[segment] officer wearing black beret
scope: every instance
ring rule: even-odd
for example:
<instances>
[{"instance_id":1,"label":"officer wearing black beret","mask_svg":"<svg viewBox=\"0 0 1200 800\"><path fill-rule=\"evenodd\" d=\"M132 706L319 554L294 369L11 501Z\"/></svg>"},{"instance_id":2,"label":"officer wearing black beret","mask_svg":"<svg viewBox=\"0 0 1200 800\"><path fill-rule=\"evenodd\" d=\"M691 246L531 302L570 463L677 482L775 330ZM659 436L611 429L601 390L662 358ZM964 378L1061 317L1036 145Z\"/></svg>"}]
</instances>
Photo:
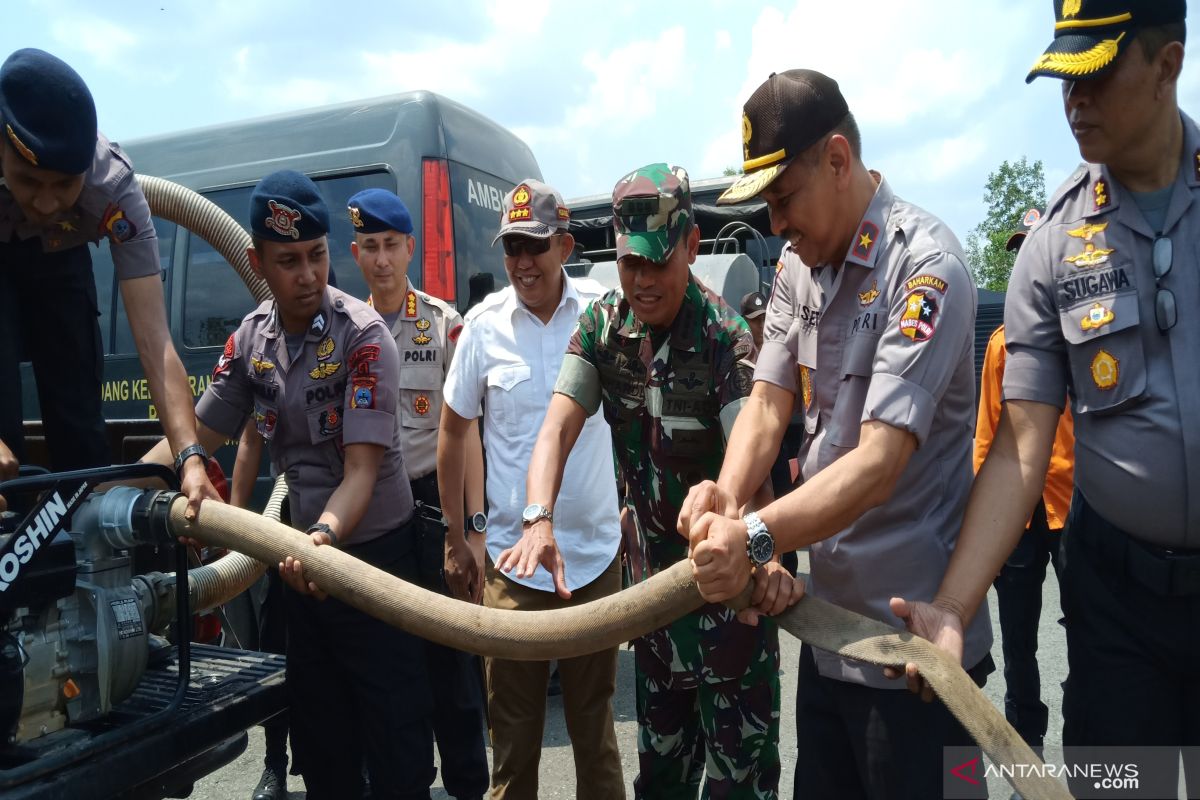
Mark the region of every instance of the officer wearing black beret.
<instances>
[{"instance_id":1,"label":"officer wearing black beret","mask_svg":"<svg viewBox=\"0 0 1200 800\"><path fill-rule=\"evenodd\" d=\"M0 479L12 476L23 454L20 360L32 360L51 464L56 471L111 464L101 405L102 350L96 295L88 244L108 238L133 338L189 501L189 515L193 515L201 499L218 497L206 474L207 455L197 444L191 389L167 328L156 235L146 201L123 151L97 131L95 106L87 86L73 69L54 55L35 49L19 49L0 66Z\"/></svg>"},{"instance_id":2,"label":"officer wearing black beret","mask_svg":"<svg viewBox=\"0 0 1200 800\"><path fill-rule=\"evenodd\" d=\"M1005 317L1007 357L1003 381L1004 404L995 439L973 488L957 548L932 605L916 604L908 618L916 632L947 643L975 613L1040 497L1059 415L1069 392L1075 428L1075 489L1062 545L1061 599L1066 620L1069 672L1063 696L1064 746L1156 746L1157 754L1139 763L1140 796L1175 796L1179 746L1200 746L1200 676L1192 666L1200 633L1200 369L1200 315L1193 313L1200 290L1200 128L1178 105L1177 88L1184 66L1185 0L1055 0L1054 40L1035 60L1026 80L1042 76L1060 79L1067 122L1085 161L1055 193L1021 248L1008 289ZM1195 771L1188 764L1188 797L1197 794ZM1143 758L1125 749L1122 762Z\"/></svg>"}]
</instances>

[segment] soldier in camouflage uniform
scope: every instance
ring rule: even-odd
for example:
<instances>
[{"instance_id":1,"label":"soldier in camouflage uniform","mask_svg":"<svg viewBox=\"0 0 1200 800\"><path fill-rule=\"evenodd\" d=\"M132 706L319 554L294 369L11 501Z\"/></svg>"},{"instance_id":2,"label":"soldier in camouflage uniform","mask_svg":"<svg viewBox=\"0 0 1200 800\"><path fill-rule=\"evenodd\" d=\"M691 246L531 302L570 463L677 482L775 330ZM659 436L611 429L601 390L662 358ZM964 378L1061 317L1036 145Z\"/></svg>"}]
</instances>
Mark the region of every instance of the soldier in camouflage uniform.
<instances>
[{"instance_id":1,"label":"soldier in camouflage uniform","mask_svg":"<svg viewBox=\"0 0 1200 800\"><path fill-rule=\"evenodd\" d=\"M587 418L603 406L629 506L635 510L640 540L628 554L637 581L688 557L687 542L674 530L680 507L691 485L718 474L725 450L725 436L751 390L753 343L745 323L716 295L697 281L690 270L700 244L694 223L686 171L656 163L631 173L616 184L613 200L621 288L589 304L572 337L531 462L527 487L528 501L552 508L571 444ZM757 626L743 623L726 606L711 604L635 641L640 773L634 784L636 797L693 798L705 773L704 798L775 798L778 784L779 664L777 629L768 619ZM516 546L501 556L500 566L531 572L540 562L554 575L560 574L551 520L538 520ZM794 584L777 563L771 563L759 573L787 605Z\"/></svg>"}]
</instances>

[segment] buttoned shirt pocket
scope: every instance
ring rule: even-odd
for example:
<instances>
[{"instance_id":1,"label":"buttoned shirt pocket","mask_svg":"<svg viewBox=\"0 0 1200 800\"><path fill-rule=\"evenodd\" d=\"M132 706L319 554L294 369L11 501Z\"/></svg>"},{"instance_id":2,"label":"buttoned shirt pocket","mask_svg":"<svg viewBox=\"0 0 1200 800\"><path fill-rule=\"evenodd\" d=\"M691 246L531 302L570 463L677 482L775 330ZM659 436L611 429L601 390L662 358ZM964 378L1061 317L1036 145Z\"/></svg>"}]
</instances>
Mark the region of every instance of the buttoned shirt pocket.
<instances>
[{"instance_id":1,"label":"buttoned shirt pocket","mask_svg":"<svg viewBox=\"0 0 1200 800\"><path fill-rule=\"evenodd\" d=\"M442 393L441 389L442 373L441 367L423 367L405 366L400 369L399 386L399 400L401 423L403 427L422 430L437 429L440 420L442 403Z\"/></svg>"},{"instance_id":2,"label":"buttoned shirt pocket","mask_svg":"<svg viewBox=\"0 0 1200 800\"><path fill-rule=\"evenodd\" d=\"M309 430L310 444L317 445L335 439L340 440L343 428L343 406L340 400L335 404L326 404L307 409L305 414Z\"/></svg>"},{"instance_id":3,"label":"buttoned shirt pocket","mask_svg":"<svg viewBox=\"0 0 1200 800\"><path fill-rule=\"evenodd\" d=\"M1074 412L1102 415L1119 412L1139 402L1147 391L1147 368L1140 324L1138 297L1136 290L1092 297L1060 310L1060 323L1065 340L1070 368Z\"/></svg>"},{"instance_id":4,"label":"buttoned shirt pocket","mask_svg":"<svg viewBox=\"0 0 1200 800\"><path fill-rule=\"evenodd\" d=\"M880 339L880 333L860 332L848 337L844 356L841 382L833 415L830 420L829 439L831 446L844 450L855 448L859 442L861 426L861 411L864 406L873 370L873 366Z\"/></svg>"},{"instance_id":5,"label":"buttoned shirt pocket","mask_svg":"<svg viewBox=\"0 0 1200 800\"><path fill-rule=\"evenodd\" d=\"M535 407L533 403L532 371L530 365L521 363L496 366L487 372L487 401L496 414L489 414L489 423L497 419L500 427L508 436L516 433L520 415Z\"/></svg>"}]
</instances>

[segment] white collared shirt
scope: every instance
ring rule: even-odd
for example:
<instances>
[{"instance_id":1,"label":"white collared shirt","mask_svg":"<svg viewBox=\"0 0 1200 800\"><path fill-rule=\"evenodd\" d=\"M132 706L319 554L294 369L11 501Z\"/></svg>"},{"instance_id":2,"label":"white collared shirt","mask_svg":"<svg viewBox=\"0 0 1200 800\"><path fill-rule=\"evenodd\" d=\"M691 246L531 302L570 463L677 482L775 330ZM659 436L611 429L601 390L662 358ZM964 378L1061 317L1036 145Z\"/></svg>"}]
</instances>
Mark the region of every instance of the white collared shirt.
<instances>
[{"instance_id":1,"label":"white collared shirt","mask_svg":"<svg viewBox=\"0 0 1200 800\"><path fill-rule=\"evenodd\" d=\"M486 490L489 507L487 550L493 562L522 536L521 513L526 504L526 479L533 448L546 413L569 340L586 305L606 292L605 287L590 279L572 279L564 273L564 293L549 323L544 324L520 302L511 286L492 294L469 312L444 387L444 400L457 415L470 419L479 417L484 404L483 428L487 462ZM589 417L567 461L561 488L552 511L555 538L564 560L567 588L573 591L590 583L606 569L616 555L620 541L619 514L610 428L600 414ZM542 591L554 591L551 575L540 565L532 577L521 579L508 572L508 579Z\"/></svg>"}]
</instances>

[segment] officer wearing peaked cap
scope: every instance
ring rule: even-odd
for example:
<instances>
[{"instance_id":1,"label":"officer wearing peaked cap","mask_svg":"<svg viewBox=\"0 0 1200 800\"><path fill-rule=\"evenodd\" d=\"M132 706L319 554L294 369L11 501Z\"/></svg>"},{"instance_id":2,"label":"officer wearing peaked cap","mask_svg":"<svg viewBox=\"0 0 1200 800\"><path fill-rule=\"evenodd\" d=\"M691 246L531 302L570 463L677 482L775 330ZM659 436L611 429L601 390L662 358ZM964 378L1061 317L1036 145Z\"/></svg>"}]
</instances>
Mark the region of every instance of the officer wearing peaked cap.
<instances>
[{"instance_id":1,"label":"officer wearing peaked cap","mask_svg":"<svg viewBox=\"0 0 1200 800\"><path fill-rule=\"evenodd\" d=\"M193 515L202 499L220 499L206 475L207 456L197 443L191 388L168 331L161 281L157 238L147 204L126 154L97 131L95 103L84 81L69 65L45 51L24 48L11 54L0 67L0 479L11 477L23 455L20 361L32 360L51 465L56 471L111 464L101 404L102 348L95 286L88 244L108 240L130 327L157 408Z\"/></svg>"},{"instance_id":2,"label":"officer wearing peaked cap","mask_svg":"<svg viewBox=\"0 0 1200 800\"><path fill-rule=\"evenodd\" d=\"M895 625L890 598L903 592L931 600L950 554L971 481L970 432L975 406L972 349L976 294L960 243L938 218L895 195L886 178L863 164L860 133L835 80L811 69L772 74L744 103L744 175L717 202L738 201L762 193L774 232L789 241L770 299L751 397L733 427L718 481L694 486L680 516L680 531L690 535L698 589L707 600L718 601L737 595L752 577L747 547L772 536L779 551L810 545L810 591L818 597ZM798 755L795 773L796 797L923 798L941 796L943 746L971 746L970 737L942 703L924 705L881 669L805 645L801 651L796 708ZM798 456L804 483L751 516L737 513L775 461L793 409L803 409L806 434ZM965 666L980 686L991 669L989 622L984 614L965 634Z\"/></svg>"},{"instance_id":3,"label":"officer wearing peaked cap","mask_svg":"<svg viewBox=\"0 0 1200 800\"><path fill-rule=\"evenodd\" d=\"M448 303L411 287L406 274L416 247L411 217L402 200L391 191L371 187L352 196L346 205L355 236L350 249L371 292L368 302L382 317L399 349L400 362L397 412L406 469L414 499L436 509L441 508L436 471L438 428L443 406L443 387L463 324L462 317ZM448 792L455 798L480 798L488 791L489 777L483 733L484 717L479 665L476 657L426 640L424 648L434 706L432 724L441 758L443 781ZM468 435L467 472L468 496L477 504L467 516L467 528L452 540L458 544L471 537L481 544L487 525L483 502L483 462L477 428ZM443 526L423 519L419 525L421 555L421 585L433 591L451 594L442 573L447 534Z\"/></svg>"},{"instance_id":4,"label":"officer wearing peaked cap","mask_svg":"<svg viewBox=\"0 0 1200 800\"><path fill-rule=\"evenodd\" d=\"M417 552L412 497L402 455L396 404L399 360L395 344L377 313L361 301L327 286L329 213L315 183L300 173L282 169L263 178L252 192L249 210L252 236L251 265L270 287L273 297L251 312L227 341L208 388L197 405L201 441L214 448L238 435L249 417L268 444L275 472L287 476L291 524L307 532L315 545L337 547L366 562L412 582L417 576ZM303 775L309 798L359 798L365 762L374 797L426 798L434 775L429 695L422 641L331 598L320 600L320 588L305 580L302 562L289 558L279 567L285 583L291 739L295 770Z\"/></svg>"},{"instance_id":5,"label":"officer wearing peaked cap","mask_svg":"<svg viewBox=\"0 0 1200 800\"><path fill-rule=\"evenodd\" d=\"M992 578L1014 546L1040 494L1060 411L1069 392L1076 437L1075 487L1063 547L1062 592L1070 668L1063 699L1064 745L1200 745L1200 678L1191 666L1200 629L1200 477L1200 370L1200 316L1190 313L1200 299L1200 128L1177 104L1177 85L1183 68L1186 10L1184 0L1055 0L1054 39L1028 75L1061 78L1066 118L1085 162L1056 192L1043 219L1023 244L1011 279L1005 321L1008 355L1003 383L1004 405L996 436L972 493L958 547L933 605L918 604L911 619L915 631L943 642L974 616ZM1163 796L1176 796L1177 754L1165 748L1163 764L1142 763L1142 783L1164 777Z\"/></svg>"}]
</instances>

